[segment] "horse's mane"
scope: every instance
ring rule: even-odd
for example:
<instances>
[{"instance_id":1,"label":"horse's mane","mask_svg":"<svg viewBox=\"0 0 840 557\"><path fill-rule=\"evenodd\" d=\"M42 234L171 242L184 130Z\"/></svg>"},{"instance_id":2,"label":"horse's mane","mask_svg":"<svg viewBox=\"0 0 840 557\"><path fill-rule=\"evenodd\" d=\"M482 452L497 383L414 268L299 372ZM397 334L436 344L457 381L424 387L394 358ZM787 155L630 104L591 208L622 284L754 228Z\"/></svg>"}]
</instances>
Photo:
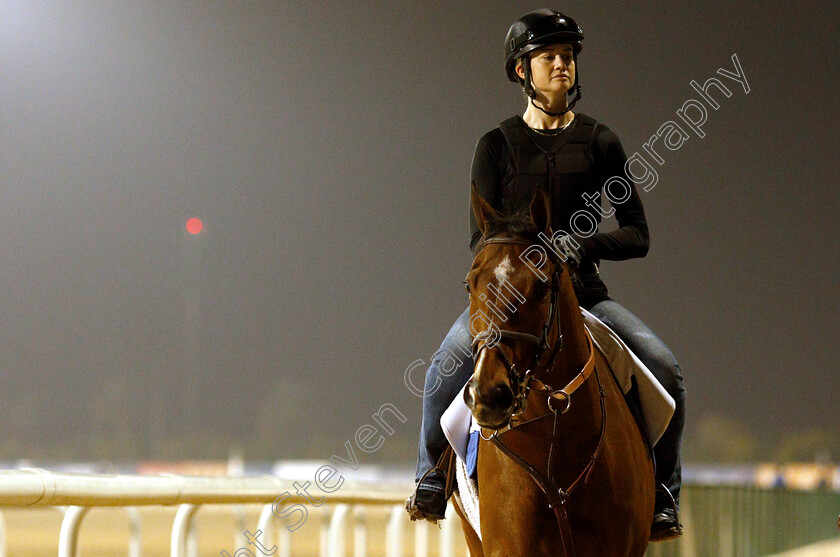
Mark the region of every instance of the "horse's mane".
<instances>
[{"instance_id":1,"label":"horse's mane","mask_svg":"<svg viewBox=\"0 0 840 557\"><path fill-rule=\"evenodd\" d=\"M504 215L487 221L487 228L482 237L482 241L501 234L506 234L519 236L537 241L539 231L533 222L529 211L513 213L512 215Z\"/></svg>"},{"instance_id":2,"label":"horse's mane","mask_svg":"<svg viewBox=\"0 0 840 557\"><path fill-rule=\"evenodd\" d=\"M538 235L540 231L534 224L529 211L519 212L510 215L504 215L488 220L486 224L487 227L480 241L481 242L485 241L495 236L502 234L514 235L531 241L535 244L541 241ZM573 272L571 278L573 285L577 288L582 288L579 277Z\"/></svg>"}]
</instances>

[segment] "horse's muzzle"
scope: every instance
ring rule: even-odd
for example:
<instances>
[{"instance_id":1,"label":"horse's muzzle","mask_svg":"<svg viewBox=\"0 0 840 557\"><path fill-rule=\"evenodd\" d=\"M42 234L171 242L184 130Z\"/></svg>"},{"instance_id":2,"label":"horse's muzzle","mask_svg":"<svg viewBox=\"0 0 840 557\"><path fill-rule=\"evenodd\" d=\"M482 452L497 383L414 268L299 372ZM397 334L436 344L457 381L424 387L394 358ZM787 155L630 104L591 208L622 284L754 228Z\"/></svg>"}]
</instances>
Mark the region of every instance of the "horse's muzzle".
<instances>
[{"instance_id":1,"label":"horse's muzzle","mask_svg":"<svg viewBox=\"0 0 840 557\"><path fill-rule=\"evenodd\" d=\"M496 384L488 389L480 389L474 378L468 384L464 392L464 399L477 423L482 427L490 429L500 429L506 426L510 421L514 405L514 398L513 393L509 386L503 383Z\"/></svg>"}]
</instances>

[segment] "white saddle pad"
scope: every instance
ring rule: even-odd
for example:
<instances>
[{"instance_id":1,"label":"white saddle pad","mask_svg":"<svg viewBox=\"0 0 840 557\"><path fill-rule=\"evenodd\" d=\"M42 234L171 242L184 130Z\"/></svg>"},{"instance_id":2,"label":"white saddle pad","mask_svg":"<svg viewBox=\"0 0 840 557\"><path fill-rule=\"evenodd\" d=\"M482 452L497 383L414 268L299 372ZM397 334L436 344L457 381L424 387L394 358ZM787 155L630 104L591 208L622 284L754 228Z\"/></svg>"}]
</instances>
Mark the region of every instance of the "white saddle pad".
<instances>
[{"instance_id":1,"label":"white saddle pad","mask_svg":"<svg viewBox=\"0 0 840 557\"><path fill-rule=\"evenodd\" d=\"M469 522L480 539L482 539L480 524L479 493L477 482L468 475L466 468L465 460L460 457L456 459L456 479L458 490L453 496L458 496L461 506ZM476 424L473 421L473 431L478 429Z\"/></svg>"},{"instance_id":2,"label":"white saddle pad","mask_svg":"<svg viewBox=\"0 0 840 557\"><path fill-rule=\"evenodd\" d=\"M667 428L675 408L675 402L643 363L609 327L585 309L581 308L585 325L592 336L595 346L604 356L610 365L622 390L627 393L632 385L632 378L635 377L646 428L645 433L653 447ZM460 460L466 461L471 413L463 399L463 389L444 413L440 421L443 431Z\"/></svg>"}]
</instances>

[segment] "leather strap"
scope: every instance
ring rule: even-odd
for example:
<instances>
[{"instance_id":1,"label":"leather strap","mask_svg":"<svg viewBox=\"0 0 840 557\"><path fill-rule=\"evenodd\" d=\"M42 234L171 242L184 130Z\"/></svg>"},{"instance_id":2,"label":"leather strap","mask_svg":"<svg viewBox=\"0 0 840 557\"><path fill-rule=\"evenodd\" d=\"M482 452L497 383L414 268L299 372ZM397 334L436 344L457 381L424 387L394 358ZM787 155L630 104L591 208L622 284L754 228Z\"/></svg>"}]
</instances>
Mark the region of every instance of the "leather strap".
<instances>
[{"instance_id":1,"label":"leather strap","mask_svg":"<svg viewBox=\"0 0 840 557\"><path fill-rule=\"evenodd\" d=\"M591 335L588 330L585 329L588 347L590 354L581 371L564 387L558 390L553 390L551 386L540 380L536 379L531 380L530 390L535 390L548 392L550 398L567 402L566 408L560 413L564 413L568 408L572 394L590 377L595 369L595 351Z\"/></svg>"},{"instance_id":2,"label":"leather strap","mask_svg":"<svg viewBox=\"0 0 840 557\"><path fill-rule=\"evenodd\" d=\"M590 333L585 330L588 347L590 354L582 369L564 388L557 392L563 392L569 398L592 374L595 369L595 351Z\"/></svg>"},{"instance_id":3,"label":"leather strap","mask_svg":"<svg viewBox=\"0 0 840 557\"><path fill-rule=\"evenodd\" d=\"M569 494L581 483L587 480L601 451L606 432L607 416L604 391L595 367L595 353L590 332L585 329L590 355L582 370L560 391L552 391L546 384L536 380L542 387L531 387L548 393L549 397L562 392L567 403L562 411L554 410L550 413L525 422L529 424L553 416L553 427L546 470L545 474L521 457L502 440L503 434L494 433L489 439L499 449L527 472L545 494L554 513L557 522L565 557L575 557L575 550L566 505ZM553 478L555 440L559 433L558 425L563 413L568 410L570 403L570 396L594 373L598 382L600 408L602 417L598 443L586 466L567 489L558 488ZM514 426L510 431L520 426Z\"/></svg>"},{"instance_id":4,"label":"leather strap","mask_svg":"<svg viewBox=\"0 0 840 557\"><path fill-rule=\"evenodd\" d=\"M567 512L565 505L568 496L568 492L556 488L554 482L526 461L521 458L503 442L499 436L494 434L489 438L499 449L527 472L546 496L555 515L563 547L565 557L575 557L574 545ZM554 413L555 425L560 413ZM545 414L541 419L551 415Z\"/></svg>"}]
</instances>

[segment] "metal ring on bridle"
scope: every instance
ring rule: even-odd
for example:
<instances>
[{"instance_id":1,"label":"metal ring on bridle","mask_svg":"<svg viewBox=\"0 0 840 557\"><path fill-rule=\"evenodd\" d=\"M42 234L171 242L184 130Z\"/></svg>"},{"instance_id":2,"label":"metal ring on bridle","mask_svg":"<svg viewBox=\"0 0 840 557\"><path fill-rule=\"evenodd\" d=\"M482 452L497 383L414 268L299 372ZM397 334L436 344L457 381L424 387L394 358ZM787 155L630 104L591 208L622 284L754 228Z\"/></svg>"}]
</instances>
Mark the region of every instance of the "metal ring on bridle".
<instances>
[{"instance_id":1,"label":"metal ring on bridle","mask_svg":"<svg viewBox=\"0 0 840 557\"><path fill-rule=\"evenodd\" d=\"M549 409L556 413L562 414L568 411L570 407L571 400L569 395L563 389L551 392L548 399L548 405ZM554 408L553 404L552 404L554 400L565 400L565 406L561 409Z\"/></svg>"},{"instance_id":2,"label":"metal ring on bridle","mask_svg":"<svg viewBox=\"0 0 840 557\"><path fill-rule=\"evenodd\" d=\"M493 437L495 437L497 433L498 430L494 430L490 437L484 437L483 432L483 428L479 427L478 430L481 439L485 440L486 441L492 441Z\"/></svg>"}]
</instances>

